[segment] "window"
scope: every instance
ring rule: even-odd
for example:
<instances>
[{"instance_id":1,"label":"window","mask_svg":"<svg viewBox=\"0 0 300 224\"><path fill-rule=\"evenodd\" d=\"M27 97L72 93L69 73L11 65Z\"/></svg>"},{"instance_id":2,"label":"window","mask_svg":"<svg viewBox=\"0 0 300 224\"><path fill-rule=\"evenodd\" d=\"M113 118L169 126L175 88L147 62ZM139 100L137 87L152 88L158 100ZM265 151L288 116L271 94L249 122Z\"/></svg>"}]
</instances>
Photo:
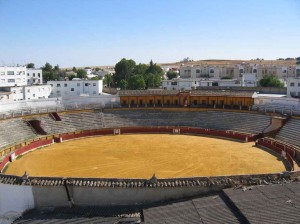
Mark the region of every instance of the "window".
<instances>
[{"instance_id":1,"label":"window","mask_svg":"<svg viewBox=\"0 0 300 224\"><path fill-rule=\"evenodd\" d=\"M35 94L33 94L33 97L35 97Z\"/></svg>"},{"instance_id":2,"label":"window","mask_svg":"<svg viewBox=\"0 0 300 224\"><path fill-rule=\"evenodd\" d=\"M1 79L1 83L5 83L5 79Z\"/></svg>"},{"instance_id":3,"label":"window","mask_svg":"<svg viewBox=\"0 0 300 224\"><path fill-rule=\"evenodd\" d=\"M50 84L51 87L53 87L53 84Z\"/></svg>"},{"instance_id":4,"label":"window","mask_svg":"<svg viewBox=\"0 0 300 224\"><path fill-rule=\"evenodd\" d=\"M198 69L197 68L196 73L200 73L200 69Z\"/></svg>"},{"instance_id":5,"label":"window","mask_svg":"<svg viewBox=\"0 0 300 224\"><path fill-rule=\"evenodd\" d=\"M210 73L214 73L214 69L210 69L209 71Z\"/></svg>"},{"instance_id":6,"label":"window","mask_svg":"<svg viewBox=\"0 0 300 224\"><path fill-rule=\"evenodd\" d=\"M85 82L85 86L88 86L90 84L86 83Z\"/></svg>"},{"instance_id":7,"label":"window","mask_svg":"<svg viewBox=\"0 0 300 224\"><path fill-rule=\"evenodd\" d=\"M64 87L67 87L67 83L66 84L65 82Z\"/></svg>"},{"instance_id":8,"label":"window","mask_svg":"<svg viewBox=\"0 0 300 224\"><path fill-rule=\"evenodd\" d=\"M93 86L96 86L96 83L93 83Z\"/></svg>"},{"instance_id":9,"label":"window","mask_svg":"<svg viewBox=\"0 0 300 224\"><path fill-rule=\"evenodd\" d=\"M27 89L27 93L30 93L30 89Z\"/></svg>"},{"instance_id":10,"label":"window","mask_svg":"<svg viewBox=\"0 0 300 224\"><path fill-rule=\"evenodd\" d=\"M80 85L80 83L77 83L78 88Z\"/></svg>"},{"instance_id":11,"label":"window","mask_svg":"<svg viewBox=\"0 0 300 224\"><path fill-rule=\"evenodd\" d=\"M71 88L71 91L74 91L74 88Z\"/></svg>"},{"instance_id":12,"label":"window","mask_svg":"<svg viewBox=\"0 0 300 224\"><path fill-rule=\"evenodd\" d=\"M7 75L14 75L14 71L7 71Z\"/></svg>"},{"instance_id":13,"label":"window","mask_svg":"<svg viewBox=\"0 0 300 224\"><path fill-rule=\"evenodd\" d=\"M59 90L55 92L58 94L60 94L60 90Z\"/></svg>"},{"instance_id":14,"label":"window","mask_svg":"<svg viewBox=\"0 0 300 224\"><path fill-rule=\"evenodd\" d=\"M33 77L35 77L35 73L33 73Z\"/></svg>"},{"instance_id":15,"label":"window","mask_svg":"<svg viewBox=\"0 0 300 224\"><path fill-rule=\"evenodd\" d=\"M40 77L40 73L38 73L38 77Z\"/></svg>"},{"instance_id":16,"label":"window","mask_svg":"<svg viewBox=\"0 0 300 224\"><path fill-rule=\"evenodd\" d=\"M300 87L300 83L298 83L298 87Z\"/></svg>"},{"instance_id":17,"label":"window","mask_svg":"<svg viewBox=\"0 0 300 224\"><path fill-rule=\"evenodd\" d=\"M5 75L5 72L1 72L0 74L1 76Z\"/></svg>"},{"instance_id":18,"label":"window","mask_svg":"<svg viewBox=\"0 0 300 224\"><path fill-rule=\"evenodd\" d=\"M290 83L291 88L293 85L294 87L294 83Z\"/></svg>"},{"instance_id":19,"label":"window","mask_svg":"<svg viewBox=\"0 0 300 224\"><path fill-rule=\"evenodd\" d=\"M29 76L29 73L27 73L27 76Z\"/></svg>"},{"instance_id":20,"label":"window","mask_svg":"<svg viewBox=\"0 0 300 224\"><path fill-rule=\"evenodd\" d=\"M60 87L60 84L57 84L57 87Z\"/></svg>"},{"instance_id":21,"label":"window","mask_svg":"<svg viewBox=\"0 0 300 224\"><path fill-rule=\"evenodd\" d=\"M8 81L9 83L14 82L15 82L15 79L8 79Z\"/></svg>"}]
</instances>

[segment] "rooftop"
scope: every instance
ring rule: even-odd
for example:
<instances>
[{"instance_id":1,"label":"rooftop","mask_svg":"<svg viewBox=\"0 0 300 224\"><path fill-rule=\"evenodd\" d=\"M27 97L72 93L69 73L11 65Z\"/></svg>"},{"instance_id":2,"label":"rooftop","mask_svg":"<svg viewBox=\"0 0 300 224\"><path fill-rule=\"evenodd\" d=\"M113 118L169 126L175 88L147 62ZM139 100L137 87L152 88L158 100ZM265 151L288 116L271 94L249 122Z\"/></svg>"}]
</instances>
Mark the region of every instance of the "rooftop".
<instances>
[{"instance_id":1,"label":"rooftop","mask_svg":"<svg viewBox=\"0 0 300 224\"><path fill-rule=\"evenodd\" d=\"M102 206L82 206L50 208L40 210L34 209L27 212L13 223L19 224L24 223L30 224L49 223L139 223L143 222L148 224L157 223L200 223L204 224L209 223L300 223L300 198L299 200L300 185L299 181L292 183L278 184L259 186L241 187L226 189L211 195L202 196L180 200L144 205L100 207Z\"/></svg>"}]
</instances>

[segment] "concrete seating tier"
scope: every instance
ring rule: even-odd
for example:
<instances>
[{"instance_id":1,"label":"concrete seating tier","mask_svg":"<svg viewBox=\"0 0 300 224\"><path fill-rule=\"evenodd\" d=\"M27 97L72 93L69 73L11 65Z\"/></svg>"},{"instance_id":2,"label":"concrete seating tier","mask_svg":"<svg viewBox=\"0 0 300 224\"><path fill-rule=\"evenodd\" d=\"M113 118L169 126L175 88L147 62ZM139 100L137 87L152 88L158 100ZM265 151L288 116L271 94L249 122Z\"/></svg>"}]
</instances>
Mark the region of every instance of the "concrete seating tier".
<instances>
[{"instance_id":1,"label":"concrete seating tier","mask_svg":"<svg viewBox=\"0 0 300 224\"><path fill-rule=\"evenodd\" d=\"M300 120L298 119L291 118L281 129L277 134L275 137L276 139L298 146L300 146Z\"/></svg>"},{"instance_id":2,"label":"concrete seating tier","mask_svg":"<svg viewBox=\"0 0 300 224\"><path fill-rule=\"evenodd\" d=\"M52 117L47 116L43 116L39 119L41 119L41 126L45 131L48 134L64 133L68 132L72 132L78 130L83 130L98 129L103 128L103 123L101 113L83 112L79 113L72 113L68 114L60 115L62 121L56 121L51 118Z\"/></svg>"},{"instance_id":3,"label":"concrete seating tier","mask_svg":"<svg viewBox=\"0 0 300 224\"><path fill-rule=\"evenodd\" d=\"M10 145L31 139L32 139L38 136L35 132L27 122L21 119L13 119L9 120L5 120L0 122L0 148L6 147Z\"/></svg>"},{"instance_id":4,"label":"concrete seating tier","mask_svg":"<svg viewBox=\"0 0 300 224\"><path fill-rule=\"evenodd\" d=\"M60 113L61 121L55 121L51 116L41 116L36 118L41 120L41 126L47 134L55 134L71 132L79 130L86 130L106 128L130 127L141 126L171 126L194 127L221 130L230 130L239 132L255 134L260 133L270 124L270 116L257 114L228 112L211 111L193 112L187 111L183 112L154 110L110 110L112 111L98 112L84 112L61 114Z\"/></svg>"},{"instance_id":5,"label":"concrete seating tier","mask_svg":"<svg viewBox=\"0 0 300 224\"><path fill-rule=\"evenodd\" d=\"M271 118L270 116L264 115L244 113L222 112L215 111L195 112L180 112L156 111L152 110L146 111L131 110L133 111L123 110L116 110L114 111L106 112L103 114L104 118L105 126L110 128L115 127L145 126L182 126L197 127L221 130L229 130L247 133L251 133L255 134L260 133L270 124Z\"/></svg>"}]
</instances>

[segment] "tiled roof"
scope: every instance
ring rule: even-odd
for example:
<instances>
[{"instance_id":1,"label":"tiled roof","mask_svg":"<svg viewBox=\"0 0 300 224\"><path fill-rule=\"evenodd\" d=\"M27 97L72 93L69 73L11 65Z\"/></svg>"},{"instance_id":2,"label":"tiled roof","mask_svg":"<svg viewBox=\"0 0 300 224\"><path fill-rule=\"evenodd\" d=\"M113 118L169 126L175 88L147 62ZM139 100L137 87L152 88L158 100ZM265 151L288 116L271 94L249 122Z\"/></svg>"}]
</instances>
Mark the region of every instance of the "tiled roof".
<instances>
[{"instance_id":1,"label":"tiled roof","mask_svg":"<svg viewBox=\"0 0 300 224\"><path fill-rule=\"evenodd\" d=\"M119 96L139 96L156 95L176 95L180 92L177 90L120 90L122 91L118 91Z\"/></svg>"},{"instance_id":2,"label":"tiled roof","mask_svg":"<svg viewBox=\"0 0 300 224\"><path fill-rule=\"evenodd\" d=\"M191 96L228 96L245 97L252 97L252 96L254 93L254 91L243 91L225 90L194 90L192 91L191 92Z\"/></svg>"},{"instance_id":3,"label":"tiled roof","mask_svg":"<svg viewBox=\"0 0 300 224\"><path fill-rule=\"evenodd\" d=\"M203 197L181 202L172 203L161 206L151 207L143 210L144 220L146 224L159 223L238 223L300 223L300 209L299 205L300 201L299 197L300 185L299 183L291 183L289 184L281 184L235 189L233 188L224 190L220 193L215 195Z\"/></svg>"},{"instance_id":4,"label":"tiled roof","mask_svg":"<svg viewBox=\"0 0 300 224\"><path fill-rule=\"evenodd\" d=\"M187 93L191 95L192 96L228 96L247 97L251 97L254 93L254 91L244 91L224 90L193 90L191 91L185 91L182 93ZM177 95L181 92L177 90L123 90L118 92L119 96L140 96L159 95Z\"/></svg>"},{"instance_id":5,"label":"tiled roof","mask_svg":"<svg viewBox=\"0 0 300 224\"><path fill-rule=\"evenodd\" d=\"M127 179L105 178L71 178L49 177L23 177L0 174L0 183L7 184L39 186L62 186L65 184L72 186L98 187L99 188L103 187L120 188L165 188L188 187L200 187L219 186L222 188L226 188L243 185L247 186L252 185L258 185L291 182L300 180L300 171L298 172L288 172L281 174L270 174L248 175L226 176L202 177L180 178L158 179L154 178L148 179Z\"/></svg>"},{"instance_id":6,"label":"tiled roof","mask_svg":"<svg viewBox=\"0 0 300 224\"><path fill-rule=\"evenodd\" d=\"M160 202L154 204L126 206L111 206L107 207L99 206L82 206L64 207L33 209L28 211L13 223L17 224L25 223L28 224L36 224L59 223L63 224L70 223L128 223L135 224L139 223L152 224L163 224L167 223L182 224L194 224L223 223L300 223L300 200L299 196L300 188L300 182L295 183L291 183L244 187L227 189L211 195L207 195L191 199L183 199L174 201Z\"/></svg>"}]
</instances>

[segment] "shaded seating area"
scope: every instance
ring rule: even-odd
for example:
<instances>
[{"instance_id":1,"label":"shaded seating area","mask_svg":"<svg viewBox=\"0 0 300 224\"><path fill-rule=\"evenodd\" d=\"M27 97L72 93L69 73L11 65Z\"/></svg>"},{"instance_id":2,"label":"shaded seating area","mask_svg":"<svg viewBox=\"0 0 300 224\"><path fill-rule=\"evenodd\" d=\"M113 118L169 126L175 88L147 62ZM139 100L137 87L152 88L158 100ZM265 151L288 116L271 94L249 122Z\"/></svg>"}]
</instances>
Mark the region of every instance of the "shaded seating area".
<instances>
[{"instance_id":1,"label":"shaded seating area","mask_svg":"<svg viewBox=\"0 0 300 224\"><path fill-rule=\"evenodd\" d=\"M10 120L5 120L0 122L0 148L6 147L12 145L16 143L19 143L37 137L37 135L34 130L27 122L22 119L12 119Z\"/></svg>"},{"instance_id":2,"label":"shaded seating area","mask_svg":"<svg viewBox=\"0 0 300 224\"><path fill-rule=\"evenodd\" d=\"M145 110L141 111L137 110L115 110L117 111L104 112L104 117L105 127L120 127L143 126L176 126L197 127L220 130L230 130L239 132L257 134L262 132L271 122L271 117L267 115L254 114L248 113L240 113L212 111L190 112L175 112L155 110Z\"/></svg>"},{"instance_id":3,"label":"shaded seating area","mask_svg":"<svg viewBox=\"0 0 300 224\"><path fill-rule=\"evenodd\" d=\"M300 146L300 121L299 119L291 118L280 130L275 137L277 139L294 145L299 146Z\"/></svg>"},{"instance_id":4,"label":"shaded seating area","mask_svg":"<svg viewBox=\"0 0 300 224\"><path fill-rule=\"evenodd\" d=\"M53 134L60 133L73 132L77 130L83 130L98 129L103 128L103 123L101 113L87 112L82 112L78 113L60 114L61 121L57 120L55 120L50 116L42 116L40 117L41 123L41 127L45 130L47 134Z\"/></svg>"}]
</instances>

